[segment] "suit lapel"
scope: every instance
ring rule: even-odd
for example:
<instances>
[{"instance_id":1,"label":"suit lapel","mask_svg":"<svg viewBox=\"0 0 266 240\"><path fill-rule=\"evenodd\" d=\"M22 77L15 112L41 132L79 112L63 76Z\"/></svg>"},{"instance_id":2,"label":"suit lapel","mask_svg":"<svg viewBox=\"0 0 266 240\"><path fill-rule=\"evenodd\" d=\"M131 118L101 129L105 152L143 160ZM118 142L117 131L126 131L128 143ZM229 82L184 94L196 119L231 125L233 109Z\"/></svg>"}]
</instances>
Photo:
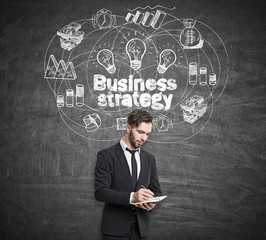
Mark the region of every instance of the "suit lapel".
<instances>
[{"instance_id":1,"label":"suit lapel","mask_svg":"<svg viewBox=\"0 0 266 240\"><path fill-rule=\"evenodd\" d=\"M126 174L128 180L132 188L133 188L133 184L132 179L129 168L125 155L121 147L120 143L118 143L115 148L116 149L116 153L119 160Z\"/></svg>"}]
</instances>

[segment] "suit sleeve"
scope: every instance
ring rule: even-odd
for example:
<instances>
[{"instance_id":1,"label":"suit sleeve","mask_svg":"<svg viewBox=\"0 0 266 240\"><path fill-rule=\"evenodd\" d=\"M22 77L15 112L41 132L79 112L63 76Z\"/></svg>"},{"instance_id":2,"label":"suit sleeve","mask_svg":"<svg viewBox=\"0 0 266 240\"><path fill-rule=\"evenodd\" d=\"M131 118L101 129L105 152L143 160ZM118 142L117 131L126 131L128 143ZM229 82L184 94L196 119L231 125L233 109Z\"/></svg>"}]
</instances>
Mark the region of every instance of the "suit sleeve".
<instances>
[{"instance_id":1,"label":"suit sleeve","mask_svg":"<svg viewBox=\"0 0 266 240\"><path fill-rule=\"evenodd\" d=\"M155 158L154 156L152 161L151 168L152 166L151 172L151 176L149 189L153 192L155 196L162 196L161 188L160 185L158 177L157 169L156 164Z\"/></svg>"},{"instance_id":2,"label":"suit sleeve","mask_svg":"<svg viewBox=\"0 0 266 240\"><path fill-rule=\"evenodd\" d=\"M95 197L97 201L99 201L112 204L116 204L129 205L130 192L127 192L119 191L111 189L112 170L112 166L110 153L107 152L109 151L101 150L97 155L97 160L95 168Z\"/></svg>"}]
</instances>

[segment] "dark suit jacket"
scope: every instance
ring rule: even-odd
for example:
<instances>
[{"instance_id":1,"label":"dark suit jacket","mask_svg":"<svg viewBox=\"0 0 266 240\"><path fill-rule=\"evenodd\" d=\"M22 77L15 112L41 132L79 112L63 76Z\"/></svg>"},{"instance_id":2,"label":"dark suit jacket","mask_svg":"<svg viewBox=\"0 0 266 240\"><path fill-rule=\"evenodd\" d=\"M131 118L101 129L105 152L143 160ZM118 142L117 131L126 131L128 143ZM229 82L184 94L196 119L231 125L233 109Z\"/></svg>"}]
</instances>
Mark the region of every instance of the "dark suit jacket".
<instances>
[{"instance_id":1,"label":"dark suit jacket","mask_svg":"<svg viewBox=\"0 0 266 240\"><path fill-rule=\"evenodd\" d=\"M130 229L134 215L134 212L136 212L141 236L146 236L148 232L149 220L150 212L133 206L129 204L130 193L139 189L141 185L142 185L154 192L155 197L162 195L158 179L155 158L153 155L141 149L140 153L141 169L136 189L134 189L130 172L127 161L121 146L119 142L118 144L102 150L98 152L95 170L95 198L99 201L105 202L103 213L101 228L101 233L117 236L122 236L128 233Z\"/></svg>"}]
</instances>

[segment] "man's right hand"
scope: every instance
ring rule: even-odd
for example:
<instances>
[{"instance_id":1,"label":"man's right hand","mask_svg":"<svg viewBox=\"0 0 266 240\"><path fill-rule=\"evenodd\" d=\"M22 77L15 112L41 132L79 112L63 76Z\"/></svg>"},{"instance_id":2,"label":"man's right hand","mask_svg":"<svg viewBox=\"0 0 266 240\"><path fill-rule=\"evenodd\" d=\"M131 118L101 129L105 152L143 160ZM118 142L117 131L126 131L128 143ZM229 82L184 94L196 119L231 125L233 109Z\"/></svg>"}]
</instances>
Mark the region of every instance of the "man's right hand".
<instances>
[{"instance_id":1,"label":"man's right hand","mask_svg":"<svg viewBox=\"0 0 266 240\"><path fill-rule=\"evenodd\" d=\"M151 190L142 188L141 187L138 191L133 193L131 202L134 203L145 201L154 196L154 194Z\"/></svg>"}]
</instances>

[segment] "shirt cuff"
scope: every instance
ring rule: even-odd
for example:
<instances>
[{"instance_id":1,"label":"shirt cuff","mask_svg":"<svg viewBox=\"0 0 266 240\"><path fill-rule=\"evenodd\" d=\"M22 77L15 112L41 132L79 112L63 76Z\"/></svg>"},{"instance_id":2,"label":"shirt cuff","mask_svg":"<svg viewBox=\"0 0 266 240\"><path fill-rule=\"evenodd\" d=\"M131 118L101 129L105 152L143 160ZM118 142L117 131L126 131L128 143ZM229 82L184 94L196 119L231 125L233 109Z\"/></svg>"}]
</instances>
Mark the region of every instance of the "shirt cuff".
<instances>
[{"instance_id":1,"label":"shirt cuff","mask_svg":"<svg viewBox=\"0 0 266 240\"><path fill-rule=\"evenodd\" d=\"M132 206L133 204L131 201L132 197L134 193L135 192L131 192L129 202Z\"/></svg>"}]
</instances>

